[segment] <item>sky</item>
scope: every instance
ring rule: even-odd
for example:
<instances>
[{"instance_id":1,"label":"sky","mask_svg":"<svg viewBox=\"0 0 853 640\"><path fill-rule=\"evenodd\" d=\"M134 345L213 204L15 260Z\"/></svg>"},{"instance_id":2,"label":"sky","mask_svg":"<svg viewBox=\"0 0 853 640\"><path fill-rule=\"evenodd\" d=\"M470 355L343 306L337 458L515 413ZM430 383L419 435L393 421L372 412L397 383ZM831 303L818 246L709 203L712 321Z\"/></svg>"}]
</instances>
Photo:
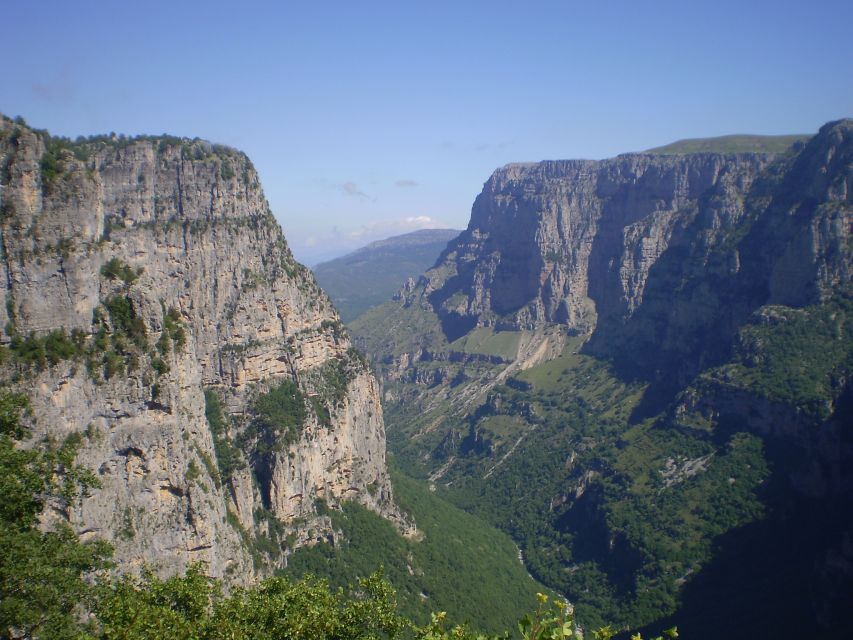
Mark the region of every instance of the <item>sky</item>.
<instances>
[{"instance_id":1,"label":"sky","mask_svg":"<svg viewBox=\"0 0 853 640\"><path fill-rule=\"evenodd\" d=\"M603 158L659 146L678 139L739 133L776 134L815 132L826 121L853 116L853 3L848 0L701 1L441 1L259 2L0 0L2 75L0 82L0 111L58 135L167 133L206 139L245 150L258 169L267 198L297 258L310 265L346 253L373 240L421 228L467 226L472 202L493 170L510 162L568 158Z\"/></svg>"}]
</instances>

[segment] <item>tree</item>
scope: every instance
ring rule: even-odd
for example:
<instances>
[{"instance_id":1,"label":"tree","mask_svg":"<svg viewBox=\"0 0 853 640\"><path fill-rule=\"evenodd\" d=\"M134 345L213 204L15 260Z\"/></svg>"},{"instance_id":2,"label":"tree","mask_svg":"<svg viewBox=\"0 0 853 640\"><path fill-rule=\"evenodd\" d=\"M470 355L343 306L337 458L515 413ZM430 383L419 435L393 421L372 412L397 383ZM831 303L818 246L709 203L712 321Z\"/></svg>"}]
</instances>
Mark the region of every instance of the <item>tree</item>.
<instances>
[{"instance_id":1,"label":"tree","mask_svg":"<svg viewBox=\"0 0 853 640\"><path fill-rule=\"evenodd\" d=\"M80 605L86 602L90 589L83 579L84 574L105 566L111 550L105 542L81 543L66 523L49 532L38 529L39 517L48 501L62 509L94 483L91 473L73 464L80 438L70 438L60 445L47 441L34 448L19 448L18 443L29 434L20 422L21 413L27 409L26 397L0 390L0 495L4 496L0 504L0 638L38 637L62 639L79 637L79 625L76 618Z\"/></svg>"}]
</instances>

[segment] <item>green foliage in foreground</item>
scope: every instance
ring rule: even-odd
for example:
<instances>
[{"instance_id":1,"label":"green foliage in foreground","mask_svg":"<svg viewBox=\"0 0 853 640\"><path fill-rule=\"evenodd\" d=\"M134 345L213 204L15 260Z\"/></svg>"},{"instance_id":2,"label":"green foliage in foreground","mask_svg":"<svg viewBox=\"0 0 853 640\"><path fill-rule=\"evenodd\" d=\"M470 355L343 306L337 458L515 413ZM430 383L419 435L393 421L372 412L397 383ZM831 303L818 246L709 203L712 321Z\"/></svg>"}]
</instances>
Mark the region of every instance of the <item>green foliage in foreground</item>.
<instances>
[{"instance_id":1,"label":"green foliage in foreground","mask_svg":"<svg viewBox=\"0 0 853 640\"><path fill-rule=\"evenodd\" d=\"M393 591L378 575L362 581L357 594L347 598L342 591L332 593L323 582L308 578L294 583L284 578L271 578L250 589L236 589L227 597L223 597L220 583L205 576L199 566L193 566L184 576L162 580L149 575L142 580L127 578L102 588L94 610L101 628L88 636L105 640L135 639L144 640L188 639L209 640L244 638L271 639L278 638L307 639L339 638L346 639L399 637L407 622L397 614Z\"/></svg>"},{"instance_id":2,"label":"green foliage in foreground","mask_svg":"<svg viewBox=\"0 0 853 640\"><path fill-rule=\"evenodd\" d=\"M57 639L77 637L79 631L75 614L79 605L87 599L91 588L81 579L84 573L103 567L110 548L104 543L81 544L68 526L62 526L53 531L42 532L37 526L39 515L48 503L61 509L95 481L91 474L75 466L73 462L79 441L71 438L61 445L48 442L37 448L23 449L16 448L16 442L28 434L19 421L19 415L27 406L26 398L19 395L0 391L0 495L4 496L0 504L0 573L0 637L39 637Z\"/></svg>"},{"instance_id":3,"label":"green foliage in foreground","mask_svg":"<svg viewBox=\"0 0 853 640\"><path fill-rule=\"evenodd\" d=\"M189 568L185 576L161 580L148 574L140 581L128 577L101 588L94 609L97 620L81 638L89 640L229 640L248 638L259 640L396 640L483 640L509 637L508 633L498 636L486 636L464 627L448 627L444 612L434 613L426 625L417 625L397 612L395 592L379 572L359 581L349 592L330 590L326 582L309 576L296 582L283 577L270 578L255 587L234 589L228 597L223 596L221 583L205 576L198 565ZM523 640L560 640L580 637L569 607L559 600L549 604L548 597L540 594L538 609L518 622L518 629ZM608 627L592 633L594 640L609 640L614 634ZM668 638L678 637L674 629L666 633Z\"/></svg>"}]
</instances>

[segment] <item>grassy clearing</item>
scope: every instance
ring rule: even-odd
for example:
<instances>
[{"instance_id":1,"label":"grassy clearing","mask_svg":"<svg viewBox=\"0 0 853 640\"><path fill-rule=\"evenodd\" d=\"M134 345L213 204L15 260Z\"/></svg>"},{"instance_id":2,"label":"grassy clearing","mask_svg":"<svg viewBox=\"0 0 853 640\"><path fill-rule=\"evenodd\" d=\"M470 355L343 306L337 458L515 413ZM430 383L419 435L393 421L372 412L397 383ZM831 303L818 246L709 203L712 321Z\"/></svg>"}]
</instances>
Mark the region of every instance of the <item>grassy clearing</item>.
<instances>
[{"instance_id":1,"label":"grassy clearing","mask_svg":"<svg viewBox=\"0 0 853 640\"><path fill-rule=\"evenodd\" d=\"M782 153L789 149L794 143L807 141L811 136L807 134L792 135L769 136L736 134L718 137L680 140L667 145L647 150L643 153L662 155L670 155L704 153Z\"/></svg>"},{"instance_id":2,"label":"grassy clearing","mask_svg":"<svg viewBox=\"0 0 853 640\"><path fill-rule=\"evenodd\" d=\"M506 360L512 360L516 358L519 346L524 333L519 331L495 331L491 328L485 327L479 327L460 338L450 344L450 349L454 351L500 357Z\"/></svg>"}]
</instances>

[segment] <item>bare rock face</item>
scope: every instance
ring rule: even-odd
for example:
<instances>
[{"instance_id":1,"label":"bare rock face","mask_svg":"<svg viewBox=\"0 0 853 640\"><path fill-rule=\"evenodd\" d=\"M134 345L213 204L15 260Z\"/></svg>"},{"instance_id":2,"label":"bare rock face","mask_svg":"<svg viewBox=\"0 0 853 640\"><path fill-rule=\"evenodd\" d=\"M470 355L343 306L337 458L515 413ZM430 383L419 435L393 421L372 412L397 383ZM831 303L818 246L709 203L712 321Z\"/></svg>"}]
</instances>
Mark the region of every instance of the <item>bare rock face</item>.
<instances>
[{"instance_id":1,"label":"bare rock face","mask_svg":"<svg viewBox=\"0 0 853 640\"><path fill-rule=\"evenodd\" d=\"M170 574L197 560L207 562L210 574L244 581L285 561L289 549L332 534L328 518L318 516L317 500L334 507L342 500L355 500L406 527L393 502L385 462L385 436L377 384L347 336L329 300L305 268L295 262L265 200L254 168L244 154L202 141L172 138L96 139L70 144L4 119L0 123L0 238L3 250L0 273L5 303L0 309L5 383L30 396L35 439L83 435L78 461L96 472L101 485L65 515L82 537L96 536L115 543L118 566L127 570L144 563ZM286 381L295 410L270 432L258 418L257 401ZM204 412L215 399L224 409L224 424L213 432ZM258 552L258 540L276 541L282 552ZM271 537L280 524L289 534L287 541Z\"/></svg>"},{"instance_id":2,"label":"bare rock face","mask_svg":"<svg viewBox=\"0 0 853 640\"><path fill-rule=\"evenodd\" d=\"M713 356L702 351L728 339L749 314L762 304L812 304L851 279L851 157L853 153L853 120L827 124L812 140L782 155L761 153L661 155L630 154L603 161L558 161L506 165L492 175L475 201L468 229L448 246L436 266L425 274L418 286L403 294L410 305L416 301L437 313L449 342L477 327L527 330L556 323L576 333L593 335L588 348L608 356L627 354L640 361L662 353L669 359L692 355L694 363ZM697 343L717 334L708 347Z\"/></svg>"},{"instance_id":3,"label":"bare rock face","mask_svg":"<svg viewBox=\"0 0 853 640\"><path fill-rule=\"evenodd\" d=\"M733 189L745 190L772 158L764 154L723 155L709 154L685 157L630 155L604 161L559 161L509 165L495 171L474 203L469 228L447 252L444 263L454 263L454 269L443 264L427 275L434 299L444 312L477 317L477 323L523 329L546 323L561 323L583 333L593 329L598 315L614 314L629 315L641 304L650 269L669 247L675 231L697 215L700 197L714 189L725 195ZM743 215L743 202L733 197L718 206L712 228L735 224ZM450 289L465 296L446 295Z\"/></svg>"}]
</instances>

